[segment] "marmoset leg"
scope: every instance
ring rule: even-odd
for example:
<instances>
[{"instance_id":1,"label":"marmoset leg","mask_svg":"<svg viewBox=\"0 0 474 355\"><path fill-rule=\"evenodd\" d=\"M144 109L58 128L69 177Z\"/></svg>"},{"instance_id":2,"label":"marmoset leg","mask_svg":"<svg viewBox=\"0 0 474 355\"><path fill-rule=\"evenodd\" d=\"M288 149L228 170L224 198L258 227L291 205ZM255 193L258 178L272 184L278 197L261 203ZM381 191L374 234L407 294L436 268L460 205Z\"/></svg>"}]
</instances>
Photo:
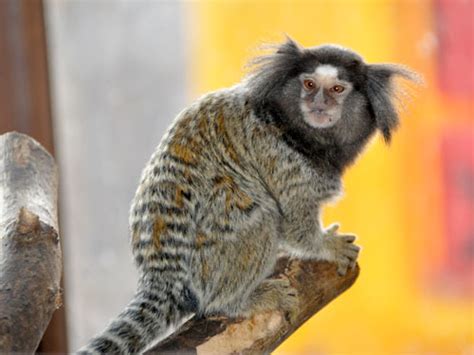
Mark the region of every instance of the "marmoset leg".
<instances>
[{"instance_id":1,"label":"marmoset leg","mask_svg":"<svg viewBox=\"0 0 474 355\"><path fill-rule=\"evenodd\" d=\"M298 303L297 292L295 288L291 286L289 280L285 278L279 279L268 279L263 281L254 291L249 297L243 314L248 317L261 312L278 310L283 312L290 322L294 320L298 313Z\"/></svg>"}]
</instances>

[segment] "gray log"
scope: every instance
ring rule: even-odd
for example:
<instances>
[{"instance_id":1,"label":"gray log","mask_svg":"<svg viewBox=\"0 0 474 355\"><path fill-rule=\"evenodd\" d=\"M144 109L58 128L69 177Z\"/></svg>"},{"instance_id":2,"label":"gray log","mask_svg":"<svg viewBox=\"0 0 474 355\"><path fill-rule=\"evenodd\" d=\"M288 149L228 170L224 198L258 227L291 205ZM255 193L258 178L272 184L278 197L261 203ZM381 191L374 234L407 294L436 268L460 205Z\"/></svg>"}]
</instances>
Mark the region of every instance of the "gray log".
<instances>
[{"instance_id":1,"label":"gray log","mask_svg":"<svg viewBox=\"0 0 474 355\"><path fill-rule=\"evenodd\" d=\"M61 291L60 287L61 269L61 251L58 233L57 210L57 200L58 176L56 164L50 154L38 143L30 137L14 132L0 135L0 353L20 352L25 353L34 353L55 310L61 306Z\"/></svg>"}]
</instances>

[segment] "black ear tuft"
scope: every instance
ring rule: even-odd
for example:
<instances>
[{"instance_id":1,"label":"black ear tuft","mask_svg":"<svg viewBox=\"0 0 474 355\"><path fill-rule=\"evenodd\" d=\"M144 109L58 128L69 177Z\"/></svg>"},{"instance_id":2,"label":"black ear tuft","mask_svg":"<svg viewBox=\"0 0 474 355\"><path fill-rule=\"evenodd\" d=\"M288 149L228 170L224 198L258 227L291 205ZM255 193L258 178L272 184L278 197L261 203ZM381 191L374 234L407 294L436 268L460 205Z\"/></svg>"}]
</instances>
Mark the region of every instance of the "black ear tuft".
<instances>
[{"instance_id":1,"label":"black ear tuft","mask_svg":"<svg viewBox=\"0 0 474 355\"><path fill-rule=\"evenodd\" d=\"M281 90L287 80L302 70L302 66L305 61L305 53L303 48L293 40L287 36L286 42L265 48L273 49L271 53L266 55L261 56L254 59L250 62L251 74L247 82L251 95L253 103L258 105L267 102L277 90Z\"/></svg>"},{"instance_id":2,"label":"black ear tuft","mask_svg":"<svg viewBox=\"0 0 474 355\"><path fill-rule=\"evenodd\" d=\"M420 81L419 77L414 72L403 66L392 64L374 64L367 67L367 84L366 88L371 110L376 122L378 128L381 132L386 142L390 142L392 131L398 126L399 122L397 107L394 102L397 98L397 94L393 82L396 77L399 77L416 82Z\"/></svg>"},{"instance_id":3,"label":"black ear tuft","mask_svg":"<svg viewBox=\"0 0 474 355\"><path fill-rule=\"evenodd\" d=\"M285 42L281 44L277 47L276 54L282 54L297 55L301 54L301 52L303 48L295 41L290 37L286 34L286 42Z\"/></svg>"}]
</instances>

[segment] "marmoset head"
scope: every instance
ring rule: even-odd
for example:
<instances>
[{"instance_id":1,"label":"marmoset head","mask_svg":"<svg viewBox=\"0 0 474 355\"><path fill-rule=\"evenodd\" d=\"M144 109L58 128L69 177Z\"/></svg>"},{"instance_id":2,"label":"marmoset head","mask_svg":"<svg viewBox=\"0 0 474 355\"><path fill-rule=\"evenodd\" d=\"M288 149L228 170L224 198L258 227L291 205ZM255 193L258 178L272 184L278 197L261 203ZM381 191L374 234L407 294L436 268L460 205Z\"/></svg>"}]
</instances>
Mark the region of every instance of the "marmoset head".
<instances>
[{"instance_id":1,"label":"marmoset head","mask_svg":"<svg viewBox=\"0 0 474 355\"><path fill-rule=\"evenodd\" d=\"M416 75L403 66L391 64L366 64L357 53L339 46L326 45L305 49L289 38L286 43L278 46L273 54L255 59L254 63L256 69L247 82L250 89L252 103L257 110L265 109L297 140L311 144L315 141L320 145L335 145L354 144L367 139L377 129L382 133L385 140L389 142L393 129L398 125L399 117L394 102L395 96L392 78L401 77L416 81Z\"/></svg>"}]
</instances>

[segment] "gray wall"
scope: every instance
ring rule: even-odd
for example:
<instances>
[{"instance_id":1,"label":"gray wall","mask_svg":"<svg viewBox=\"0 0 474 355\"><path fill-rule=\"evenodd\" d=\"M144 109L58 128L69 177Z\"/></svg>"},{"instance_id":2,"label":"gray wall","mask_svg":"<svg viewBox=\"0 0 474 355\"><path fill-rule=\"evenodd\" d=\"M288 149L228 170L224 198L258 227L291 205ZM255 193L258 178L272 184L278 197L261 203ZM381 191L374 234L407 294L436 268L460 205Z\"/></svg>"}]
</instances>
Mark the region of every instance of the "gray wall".
<instances>
[{"instance_id":1,"label":"gray wall","mask_svg":"<svg viewBox=\"0 0 474 355\"><path fill-rule=\"evenodd\" d=\"M174 117L188 102L185 67L184 11L180 2L138 1L71 1L47 0L46 4L51 82L52 86L56 149L61 171L60 211L63 242L66 279L65 289L71 349L76 349L100 329L127 304L133 293L136 281L136 275L128 242L128 210L143 167L163 133Z\"/></svg>"}]
</instances>

